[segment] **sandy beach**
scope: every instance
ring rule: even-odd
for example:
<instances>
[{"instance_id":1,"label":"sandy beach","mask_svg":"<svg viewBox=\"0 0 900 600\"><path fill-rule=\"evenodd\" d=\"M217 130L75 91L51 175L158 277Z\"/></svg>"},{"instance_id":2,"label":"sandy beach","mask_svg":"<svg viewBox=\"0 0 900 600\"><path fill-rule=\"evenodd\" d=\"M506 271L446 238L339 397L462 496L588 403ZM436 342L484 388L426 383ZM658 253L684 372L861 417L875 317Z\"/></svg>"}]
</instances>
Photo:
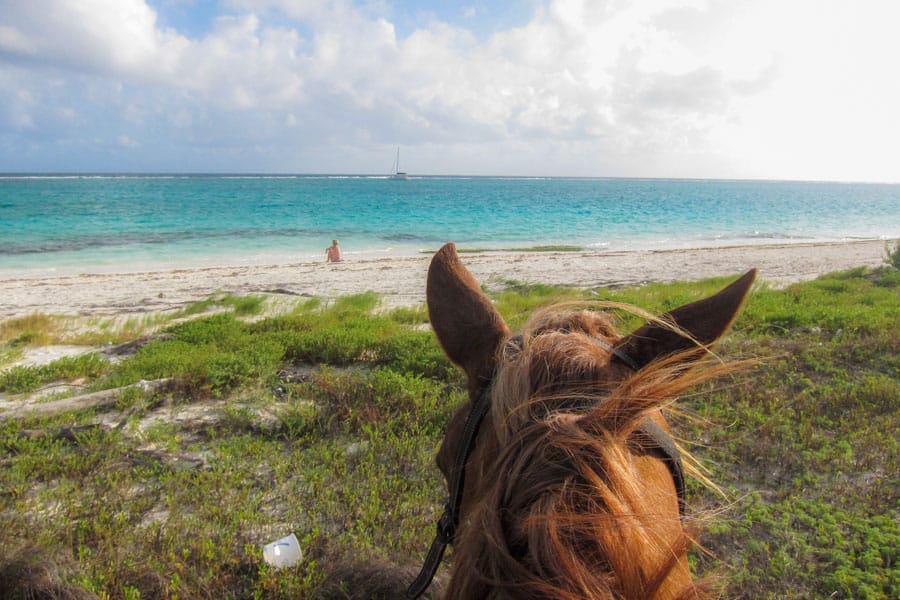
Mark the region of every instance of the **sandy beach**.
<instances>
[{"instance_id":1,"label":"sandy beach","mask_svg":"<svg viewBox=\"0 0 900 600\"><path fill-rule=\"evenodd\" d=\"M410 305L424 301L425 276L431 256L384 258L329 264L318 262L190 268L126 273L87 273L53 277L33 277L25 273L0 276L0 320L36 313L90 316L119 316L177 309L218 292L238 294L267 293L328 298L371 290L380 293L388 306ZM653 251L613 252L488 252L463 254L463 260L480 281L488 286L510 280L582 287L633 285L651 281L685 280L738 274L756 266L762 280L777 286L817 277L823 273L861 266L875 267L883 263L884 247L882 240L838 243L782 244Z\"/></svg>"}]
</instances>

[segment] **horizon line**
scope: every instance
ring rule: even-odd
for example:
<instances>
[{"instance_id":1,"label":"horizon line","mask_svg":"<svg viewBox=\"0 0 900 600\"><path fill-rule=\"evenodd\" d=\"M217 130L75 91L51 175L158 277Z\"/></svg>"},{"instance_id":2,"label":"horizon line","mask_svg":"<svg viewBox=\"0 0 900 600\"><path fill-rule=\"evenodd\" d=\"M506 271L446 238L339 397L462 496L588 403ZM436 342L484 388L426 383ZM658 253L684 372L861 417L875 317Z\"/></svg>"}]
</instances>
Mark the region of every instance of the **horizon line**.
<instances>
[{"instance_id":1,"label":"horizon line","mask_svg":"<svg viewBox=\"0 0 900 600\"><path fill-rule=\"evenodd\" d=\"M0 178L104 177L210 177L309 178L320 177L390 179L392 174L386 173L271 172L239 171L64 171L0 171ZM549 179L572 180L633 180L656 181L711 181L734 182L784 183L870 184L875 185L900 185L900 181L878 180L802 179L778 178L708 177L638 176L570 175L560 175L460 174L429 173L415 174L409 173L409 179L463 178L478 179Z\"/></svg>"}]
</instances>

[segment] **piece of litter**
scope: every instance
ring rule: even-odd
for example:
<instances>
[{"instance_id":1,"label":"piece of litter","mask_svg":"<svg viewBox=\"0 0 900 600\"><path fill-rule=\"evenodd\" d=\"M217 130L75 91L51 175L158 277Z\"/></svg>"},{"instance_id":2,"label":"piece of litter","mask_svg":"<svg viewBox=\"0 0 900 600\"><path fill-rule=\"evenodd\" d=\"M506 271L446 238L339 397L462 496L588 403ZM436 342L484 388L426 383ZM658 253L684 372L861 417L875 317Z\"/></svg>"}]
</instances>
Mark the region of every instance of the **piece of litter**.
<instances>
[{"instance_id":1,"label":"piece of litter","mask_svg":"<svg viewBox=\"0 0 900 600\"><path fill-rule=\"evenodd\" d=\"M266 563L277 568L284 568L294 566L302 560L302 554L297 537L292 533L290 535L270 543L263 546L263 558Z\"/></svg>"}]
</instances>

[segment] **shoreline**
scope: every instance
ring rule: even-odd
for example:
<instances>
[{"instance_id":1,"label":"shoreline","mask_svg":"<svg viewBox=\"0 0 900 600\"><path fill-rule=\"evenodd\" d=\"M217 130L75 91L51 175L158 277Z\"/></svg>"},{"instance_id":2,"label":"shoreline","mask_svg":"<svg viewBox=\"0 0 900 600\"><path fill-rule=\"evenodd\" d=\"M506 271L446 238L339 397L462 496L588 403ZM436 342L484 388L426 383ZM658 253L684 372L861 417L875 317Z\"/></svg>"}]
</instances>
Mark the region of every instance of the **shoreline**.
<instances>
[{"instance_id":1,"label":"shoreline","mask_svg":"<svg viewBox=\"0 0 900 600\"><path fill-rule=\"evenodd\" d=\"M43 276L9 273L0 274L0 320L38 313L86 316L123 316L175 310L219 292L239 295L263 293L330 298L369 291L379 292L386 306L414 305L425 301L425 277L432 255L369 258L328 265L321 261L188 267L112 273L108 272ZM531 251L500 251L460 252L463 261L481 283L489 286L509 280L586 288L637 285L652 281L688 280L740 274L756 266L761 280L776 286L814 278L825 273L863 266L874 267L883 264L885 241L877 240L840 242L785 243L660 250L535 252Z\"/></svg>"}]
</instances>

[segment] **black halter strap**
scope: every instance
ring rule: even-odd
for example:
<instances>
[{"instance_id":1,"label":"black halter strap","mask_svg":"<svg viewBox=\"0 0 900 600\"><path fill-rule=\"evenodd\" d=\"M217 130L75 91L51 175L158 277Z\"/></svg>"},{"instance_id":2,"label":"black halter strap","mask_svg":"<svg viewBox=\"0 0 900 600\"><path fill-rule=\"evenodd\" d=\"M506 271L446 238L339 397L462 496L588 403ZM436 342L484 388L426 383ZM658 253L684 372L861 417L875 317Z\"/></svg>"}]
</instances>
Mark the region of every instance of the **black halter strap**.
<instances>
[{"instance_id":1,"label":"black halter strap","mask_svg":"<svg viewBox=\"0 0 900 600\"><path fill-rule=\"evenodd\" d=\"M670 472L676 487L680 513L684 514L685 502L685 481L683 465L680 452L671 436L653 420L646 417L636 431L645 438L649 438L650 443L645 445L648 449L654 450L664 461ZM611 355L633 370L637 372L640 368L633 358L620 349L602 339L595 337L590 338L597 345L611 353Z\"/></svg>"},{"instance_id":2,"label":"black halter strap","mask_svg":"<svg viewBox=\"0 0 900 600\"><path fill-rule=\"evenodd\" d=\"M683 465L680 452L670 434L650 418L645 418L637 429L636 432L648 438L650 443L644 447L654 452L661 458L669 470L676 488L680 515L684 515L686 491L686 486Z\"/></svg>"},{"instance_id":3,"label":"black halter strap","mask_svg":"<svg viewBox=\"0 0 900 600\"><path fill-rule=\"evenodd\" d=\"M444 511L437 524L437 532L419 574L407 590L406 598L412 600L419 598L429 586L435 575L447 546L453 541L458 526L464 485L466 464L473 448L478 431L490 405L489 386L484 388L477 398L474 405L467 418L449 484L449 495Z\"/></svg>"},{"instance_id":4,"label":"black halter strap","mask_svg":"<svg viewBox=\"0 0 900 600\"><path fill-rule=\"evenodd\" d=\"M406 594L407 600L416 600L424 593L431 583L437 571L447 546L452 542L459 524L466 464L475 444L478 431L490 405L490 386L486 386L478 396L472 409L467 417L449 484L449 496L442 515L437 524L437 533L431 545L418 575L408 588ZM677 492L680 512L684 511L685 482L683 468L680 454L670 435L648 417L641 424L637 430L651 441L650 447L660 453L673 478ZM639 365L629 356L621 350L602 340L591 337L595 343L608 351L616 358L635 371L639 370Z\"/></svg>"},{"instance_id":5,"label":"black halter strap","mask_svg":"<svg viewBox=\"0 0 900 600\"><path fill-rule=\"evenodd\" d=\"M610 353L615 358L633 370L637 372L640 368L636 361L623 351L617 347L599 338L591 336L590 338L593 343Z\"/></svg>"}]
</instances>

